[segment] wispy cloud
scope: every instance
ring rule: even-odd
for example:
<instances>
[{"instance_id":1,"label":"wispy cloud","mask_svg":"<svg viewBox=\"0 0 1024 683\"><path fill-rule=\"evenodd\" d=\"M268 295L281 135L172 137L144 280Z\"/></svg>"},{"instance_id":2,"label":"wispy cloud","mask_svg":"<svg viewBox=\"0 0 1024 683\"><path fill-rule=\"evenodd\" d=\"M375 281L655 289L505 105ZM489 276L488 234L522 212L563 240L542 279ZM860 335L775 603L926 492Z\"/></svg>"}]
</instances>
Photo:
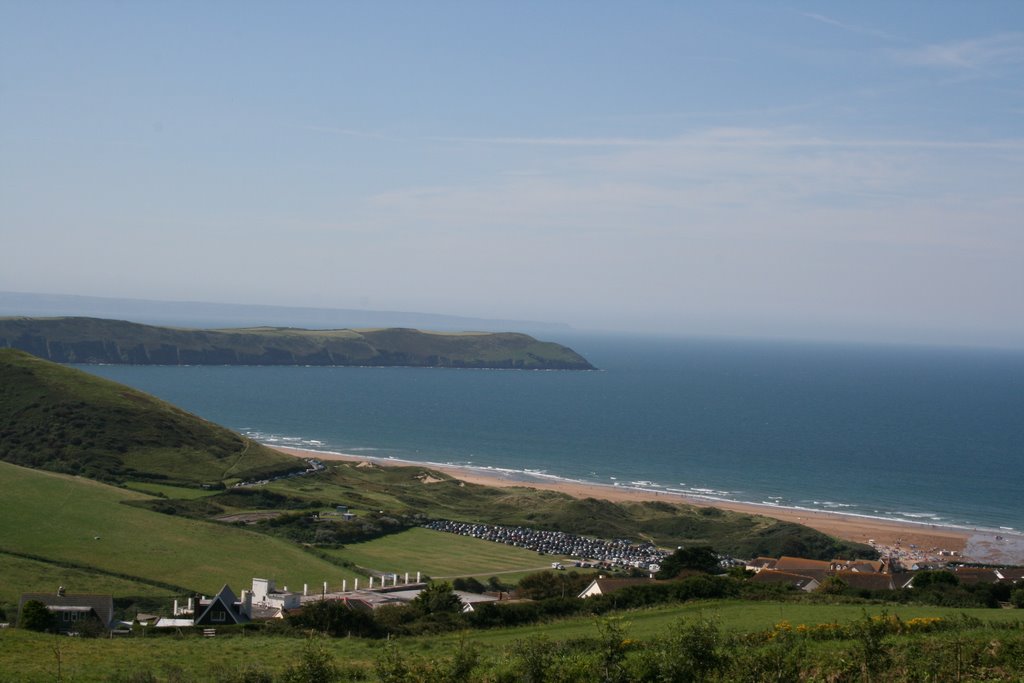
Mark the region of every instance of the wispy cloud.
<instances>
[{"instance_id":1,"label":"wispy cloud","mask_svg":"<svg viewBox=\"0 0 1024 683\"><path fill-rule=\"evenodd\" d=\"M311 131L360 138L393 141L400 141L401 139L397 137L377 132L354 129L335 127L316 125L304 125L303 129Z\"/></svg>"},{"instance_id":2,"label":"wispy cloud","mask_svg":"<svg viewBox=\"0 0 1024 683\"><path fill-rule=\"evenodd\" d=\"M981 140L881 139L855 139L833 138L748 128L715 128L697 133L670 138L590 137L440 137L428 138L433 141L502 146L526 146L595 148L694 147L862 148L957 149L1024 150L1024 138Z\"/></svg>"},{"instance_id":3,"label":"wispy cloud","mask_svg":"<svg viewBox=\"0 0 1024 683\"><path fill-rule=\"evenodd\" d=\"M566 147L630 147L663 144L662 140L653 139L617 137L597 138L553 137L432 137L427 140L438 142L450 142L479 144L533 146Z\"/></svg>"},{"instance_id":4,"label":"wispy cloud","mask_svg":"<svg viewBox=\"0 0 1024 683\"><path fill-rule=\"evenodd\" d=\"M1024 32L1008 32L982 38L927 45L916 48L894 51L893 55L902 63L914 66L975 70L993 66L1024 63Z\"/></svg>"},{"instance_id":5,"label":"wispy cloud","mask_svg":"<svg viewBox=\"0 0 1024 683\"><path fill-rule=\"evenodd\" d=\"M839 28L848 32L879 38L891 41L907 42L907 39L888 33L884 31L847 22L816 13L800 12L800 15L813 20Z\"/></svg>"}]
</instances>

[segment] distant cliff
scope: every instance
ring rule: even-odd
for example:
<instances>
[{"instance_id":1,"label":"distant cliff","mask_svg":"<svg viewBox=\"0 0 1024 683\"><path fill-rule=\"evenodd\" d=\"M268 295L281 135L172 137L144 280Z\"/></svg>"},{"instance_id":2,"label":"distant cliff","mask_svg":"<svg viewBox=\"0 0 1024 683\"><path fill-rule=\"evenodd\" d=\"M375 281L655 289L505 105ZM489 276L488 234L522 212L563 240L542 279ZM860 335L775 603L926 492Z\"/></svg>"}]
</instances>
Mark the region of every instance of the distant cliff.
<instances>
[{"instance_id":1,"label":"distant cliff","mask_svg":"<svg viewBox=\"0 0 1024 683\"><path fill-rule=\"evenodd\" d=\"M61 363L159 365L286 365L387 366L590 370L594 366L568 347L516 333L436 333L404 328L364 330L312 330L267 327L212 330L168 328L107 319L66 317L62 318L0 318L0 347L16 348L45 359Z\"/></svg>"}]
</instances>

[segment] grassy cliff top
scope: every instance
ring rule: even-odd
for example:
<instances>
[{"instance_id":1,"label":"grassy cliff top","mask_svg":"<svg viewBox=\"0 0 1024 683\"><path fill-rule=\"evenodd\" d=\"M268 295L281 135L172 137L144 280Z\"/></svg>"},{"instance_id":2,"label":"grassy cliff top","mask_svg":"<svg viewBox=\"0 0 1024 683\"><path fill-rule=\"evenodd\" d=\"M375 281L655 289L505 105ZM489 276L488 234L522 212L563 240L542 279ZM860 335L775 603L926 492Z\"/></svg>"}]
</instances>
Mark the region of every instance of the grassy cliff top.
<instances>
[{"instance_id":1,"label":"grassy cliff top","mask_svg":"<svg viewBox=\"0 0 1024 683\"><path fill-rule=\"evenodd\" d=\"M151 326L124 321L90 318L6 318L0 318L0 347L17 348L49 360L65 363L271 365L381 365L394 366L593 370L589 362L569 348L556 343L540 341L528 335L516 333L436 333L407 328L318 330L271 327L202 330Z\"/></svg>"},{"instance_id":2,"label":"grassy cliff top","mask_svg":"<svg viewBox=\"0 0 1024 683\"><path fill-rule=\"evenodd\" d=\"M22 465L117 482L129 479L160 480L191 485L212 484L261 476L296 468L296 459L281 454L151 396L125 386L12 349L0 349L0 460Z\"/></svg>"}]
</instances>

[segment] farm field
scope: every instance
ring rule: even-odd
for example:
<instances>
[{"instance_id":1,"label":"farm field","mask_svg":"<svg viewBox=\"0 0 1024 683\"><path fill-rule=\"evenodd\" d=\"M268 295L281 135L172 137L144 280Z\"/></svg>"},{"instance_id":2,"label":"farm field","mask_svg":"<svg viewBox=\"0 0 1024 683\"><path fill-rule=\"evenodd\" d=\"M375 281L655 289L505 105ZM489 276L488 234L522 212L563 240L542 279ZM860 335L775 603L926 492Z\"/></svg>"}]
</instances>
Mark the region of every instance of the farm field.
<instances>
[{"instance_id":1,"label":"farm field","mask_svg":"<svg viewBox=\"0 0 1024 683\"><path fill-rule=\"evenodd\" d=\"M170 589L92 571L61 566L46 562L23 558L0 552L0 576L4 577L0 585L0 608L7 610L8 618L13 618L21 592L55 592L60 585L73 592L110 594L119 597L147 598L160 600L169 604L178 595Z\"/></svg>"},{"instance_id":2,"label":"farm field","mask_svg":"<svg viewBox=\"0 0 1024 683\"><path fill-rule=\"evenodd\" d=\"M235 527L166 515L122 504L122 501L145 499L146 495L76 477L27 469L0 462L0 477L5 483L5 493L0 499L0 551L12 551L44 560L72 565L86 571L99 570L185 592L215 593L226 582L238 590L250 584L255 575L294 585L315 584L327 580L333 584L356 575L348 570L310 554L291 543Z\"/></svg>"},{"instance_id":3,"label":"farm field","mask_svg":"<svg viewBox=\"0 0 1024 683\"><path fill-rule=\"evenodd\" d=\"M152 495L163 495L170 499L190 500L208 497L219 493L220 491L207 489L176 486L146 482L142 482L133 481L125 484L125 488L136 491Z\"/></svg>"},{"instance_id":4,"label":"farm field","mask_svg":"<svg viewBox=\"0 0 1024 683\"><path fill-rule=\"evenodd\" d=\"M808 626L826 623L848 623L863 617L865 613L874 615L884 613L898 616L905 621L917 617L959 618L963 616L975 617L985 622L1023 622L1024 617L1017 611L979 608L949 608L921 605L906 606L841 604L832 605L791 602L757 602L738 600L713 600L624 611L615 614L632 638L647 639L662 633L680 619L707 618L717 622L724 632L745 633L768 630L784 620L795 627L802 623ZM556 641L596 636L595 617L575 617L544 624L472 632L473 641L488 646L500 646L541 634ZM457 643L462 634L446 634L430 639L437 643Z\"/></svg>"},{"instance_id":5,"label":"farm field","mask_svg":"<svg viewBox=\"0 0 1024 683\"><path fill-rule=\"evenodd\" d=\"M300 655L305 638L221 632L216 638L206 639L194 635L103 639L60 638L17 630L0 631L0 681L54 680L56 673L55 646L59 648L62 674L67 680L86 681L124 680L139 672L151 672L159 680L215 679L217 671L236 673L245 661L277 675ZM768 630L782 618L793 624L844 623L858 620L866 612L879 615L883 610L907 620L914 617L933 616L957 619L962 615L979 618L984 622L1016 622L1013 610L951 609L930 607L886 608L880 606L755 603L728 600L690 603L685 605L639 610L624 613L620 621L630 639L645 641L662 634L681 618L709 617L717 621L724 632L748 633ZM503 652L526 639L538 637L559 641L597 637L597 618L581 617L526 627L403 638L393 641L403 654L418 657L449 657L461 641L478 645L486 661L495 661ZM348 666L371 668L386 641L339 638L320 641L335 660ZM836 649L837 642L812 643L812 653ZM973 629L985 637L985 626Z\"/></svg>"},{"instance_id":6,"label":"farm field","mask_svg":"<svg viewBox=\"0 0 1024 683\"><path fill-rule=\"evenodd\" d=\"M538 554L533 551L469 537L426 529L417 528L370 541L348 545L342 550L327 552L364 568L385 572L420 571L436 580L467 576L486 577L496 574L526 573L550 568L551 562L559 558Z\"/></svg>"}]
</instances>

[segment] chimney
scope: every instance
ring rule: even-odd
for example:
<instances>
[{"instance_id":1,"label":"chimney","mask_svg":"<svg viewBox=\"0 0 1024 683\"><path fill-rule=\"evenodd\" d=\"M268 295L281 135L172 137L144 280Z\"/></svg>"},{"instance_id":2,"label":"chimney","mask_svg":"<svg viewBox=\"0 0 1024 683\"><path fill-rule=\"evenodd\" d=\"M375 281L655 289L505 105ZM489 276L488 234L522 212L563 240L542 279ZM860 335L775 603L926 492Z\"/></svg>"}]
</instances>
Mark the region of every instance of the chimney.
<instances>
[{"instance_id":1,"label":"chimney","mask_svg":"<svg viewBox=\"0 0 1024 683\"><path fill-rule=\"evenodd\" d=\"M345 592L347 592L347 579L343 579L342 590L343 594Z\"/></svg>"},{"instance_id":2,"label":"chimney","mask_svg":"<svg viewBox=\"0 0 1024 683\"><path fill-rule=\"evenodd\" d=\"M62 597L66 596L65 595L65 587L63 586L59 586L57 590L57 596Z\"/></svg>"},{"instance_id":3,"label":"chimney","mask_svg":"<svg viewBox=\"0 0 1024 683\"><path fill-rule=\"evenodd\" d=\"M372 590L374 586L374 578L375 577L371 576L369 578L369 589Z\"/></svg>"},{"instance_id":4,"label":"chimney","mask_svg":"<svg viewBox=\"0 0 1024 683\"><path fill-rule=\"evenodd\" d=\"M308 596L308 585L309 584L305 583L303 585L303 596Z\"/></svg>"},{"instance_id":5,"label":"chimney","mask_svg":"<svg viewBox=\"0 0 1024 683\"><path fill-rule=\"evenodd\" d=\"M179 605L179 601L175 598L173 605L173 615L177 617L180 613Z\"/></svg>"},{"instance_id":6,"label":"chimney","mask_svg":"<svg viewBox=\"0 0 1024 683\"><path fill-rule=\"evenodd\" d=\"M359 580L360 579L356 578L354 580L354 590L357 591L359 590Z\"/></svg>"},{"instance_id":7,"label":"chimney","mask_svg":"<svg viewBox=\"0 0 1024 683\"><path fill-rule=\"evenodd\" d=\"M407 572L405 572L404 579L404 583L407 584L409 583L409 573Z\"/></svg>"},{"instance_id":8,"label":"chimney","mask_svg":"<svg viewBox=\"0 0 1024 683\"><path fill-rule=\"evenodd\" d=\"M243 589L241 597L241 605L240 610L247 618L251 618L252 614L252 604L253 596L251 591Z\"/></svg>"}]
</instances>

